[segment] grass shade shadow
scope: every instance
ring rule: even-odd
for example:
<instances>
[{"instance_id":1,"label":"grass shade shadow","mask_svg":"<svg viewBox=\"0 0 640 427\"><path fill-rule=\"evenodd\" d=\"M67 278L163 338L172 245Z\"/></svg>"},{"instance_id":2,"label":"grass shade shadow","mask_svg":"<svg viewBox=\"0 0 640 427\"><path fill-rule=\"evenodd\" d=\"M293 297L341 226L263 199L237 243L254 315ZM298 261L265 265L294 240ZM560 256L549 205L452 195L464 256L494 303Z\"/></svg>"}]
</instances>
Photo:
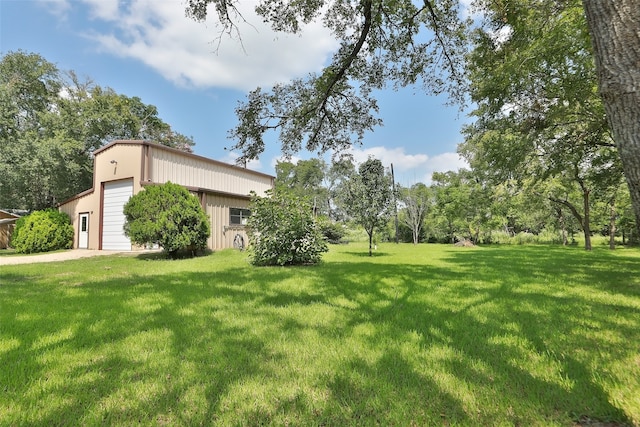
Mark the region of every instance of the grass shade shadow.
<instances>
[{"instance_id":1,"label":"grass shade shadow","mask_svg":"<svg viewBox=\"0 0 640 427\"><path fill-rule=\"evenodd\" d=\"M636 274L640 251L586 251L554 247L467 248L433 245L384 245L374 259L360 256L360 248L349 245L332 246L321 265L310 267L250 267L245 253L230 250L192 259L171 260L112 256L44 265L2 267L0 277L0 425L46 424L183 425L203 424L404 425L574 425L584 419L633 425L640 421L640 358L640 286Z\"/></svg>"}]
</instances>

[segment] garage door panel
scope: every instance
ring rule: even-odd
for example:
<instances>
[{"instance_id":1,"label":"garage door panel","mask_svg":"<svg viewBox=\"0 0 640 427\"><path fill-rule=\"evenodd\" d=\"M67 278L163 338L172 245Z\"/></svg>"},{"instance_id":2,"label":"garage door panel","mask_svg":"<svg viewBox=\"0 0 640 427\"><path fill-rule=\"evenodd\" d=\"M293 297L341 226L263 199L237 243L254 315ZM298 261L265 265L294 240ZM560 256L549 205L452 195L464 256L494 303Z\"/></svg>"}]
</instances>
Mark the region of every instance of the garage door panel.
<instances>
[{"instance_id":1,"label":"garage door panel","mask_svg":"<svg viewBox=\"0 0 640 427\"><path fill-rule=\"evenodd\" d=\"M102 236L102 250L131 250L131 244L130 239L124 233L124 229L125 217L123 212L123 208L126 203L133 194L133 180L127 180L114 182L104 184L103 205Z\"/></svg>"}]
</instances>

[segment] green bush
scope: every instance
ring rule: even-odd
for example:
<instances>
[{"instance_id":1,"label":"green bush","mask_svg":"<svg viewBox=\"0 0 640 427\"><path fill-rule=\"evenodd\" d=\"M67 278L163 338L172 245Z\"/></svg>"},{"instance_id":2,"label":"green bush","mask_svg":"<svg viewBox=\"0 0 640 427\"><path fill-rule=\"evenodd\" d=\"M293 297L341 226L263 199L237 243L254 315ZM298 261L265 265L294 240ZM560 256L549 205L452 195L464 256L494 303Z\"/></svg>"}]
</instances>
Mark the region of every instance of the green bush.
<instances>
[{"instance_id":1,"label":"green bush","mask_svg":"<svg viewBox=\"0 0 640 427\"><path fill-rule=\"evenodd\" d=\"M346 233L346 231L343 225L339 223L331 221L331 220L325 217L317 217L317 222L322 234L327 241L328 242L334 244L340 243L344 237Z\"/></svg>"},{"instance_id":2,"label":"green bush","mask_svg":"<svg viewBox=\"0 0 640 427\"><path fill-rule=\"evenodd\" d=\"M543 229L538 234L527 232L520 232L514 235L501 230L491 232L490 241L484 243L501 244L526 245L531 244L563 244L560 232L556 230L552 230Z\"/></svg>"},{"instance_id":3,"label":"green bush","mask_svg":"<svg viewBox=\"0 0 640 427\"><path fill-rule=\"evenodd\" d=\"M133 243L140 245L159 245L173 257L177 255L178 251L185 249L197 250L206 248L207 240L210 234L210 227L207 215L202 208L198 199L182 186L168 182L161 185L147 187L142 191L131 197L124 207L124 212L126 220L124 227L125 234L130 238Z\"/></svg>"},{"instance_id":4,"label":"green bush","mask_svg":"<svg viewBox=\"0 0 640 427\"><path fill-rule=\"evenodd\" d=\"M250 258L253 265L288 265L313 264L320 261L322 253L328 251L328 246L324 239L320 228L313 218L311 205L308 201L284 192L274 193L270 192L266 198L252 195L251 212L248 222L251 236L250 240L251 246Z\"/></svg>"},{"instance_id":5,"label":"green bush","mask_svg":"<svg viewBox=\"0 0 640 427\"><path fill-rule=\"evenodd\" d=\"M47 209L49 210L36 211L26 216L20 218L17 222L12 236L11 245L17 252L24 253L33 253L46 252L55 250L72 248L74 232L69 216L54 209Z\"/></svg>"}]
</instances>

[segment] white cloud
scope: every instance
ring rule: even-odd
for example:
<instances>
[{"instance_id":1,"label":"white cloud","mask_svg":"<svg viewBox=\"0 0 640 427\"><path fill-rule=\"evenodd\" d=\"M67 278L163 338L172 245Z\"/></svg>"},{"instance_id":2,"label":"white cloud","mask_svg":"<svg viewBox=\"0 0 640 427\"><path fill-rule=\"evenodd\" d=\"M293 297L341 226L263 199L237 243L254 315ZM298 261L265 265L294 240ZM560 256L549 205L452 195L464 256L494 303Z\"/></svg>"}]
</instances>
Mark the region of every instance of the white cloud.
<instances>
[{"instance_id":1,"label":"white cloud","mask_svg":"<svg viewBox=\"0 0 640 427\"><path fill-rule=\"evenodd\" d=\"M215 12L212 7L206 23L198 23L185 16L185 3L180 0L133 0L126 2L115 0L82 0L89 11L89 17L96 25L84 34L95 41L99 49L113 55L134 59L142 62L176 85L198 87L221 87L237 89L245 91L260 86L270 87L277 82L284 82L296 77L301 77L310 72L319 71L337 45L320 22L307 25L303 36L275 33L253 12L253 2L239 3L239 7L247 23L238 22L241 42L224 35L218 44L219 25L214 18ZM68 3L58 1L54 4L57 11L68 10Z\"/></svg>"},{"instance_id":2,"label":"white cloud","mask_svg":"<svg viewBox=\"0 0 640 427\"><path fill-rule=\"evenodd\" d=\"M237 153L232 151L228 151L226 155L222 158L218 160L228 164L237 165L237 159L241 156ZM247 162L246 168L255 171L262 171L262 165L259 159L255 159Z\"/></svg>"},{"instance_id":3,"label":"white cloud","mask_svg":"<svg viewBox=\"0 0 640 427\"><path fill-rule=\"evenodd\" d=\"M430 186L432 179L433 172L439 172L456 171L463 168L469 168L468 163L456 153L450 152L439 154L429 159L425 166L426 171L421 181Z\"/></svg>"},{"instance_id":4,"label":"white cloud","mask_svg":"<svg viewBox=\"0 0 640 427\"><path fill-rule=\"evenodd\" d=\"M353 148L348 151L353 157L356 163L361 163L365 161L370 157L378 159L387 167L394 164L394 171L405 172L417 168L429 161L429 156L425 154L406 154L403 147L390 148L380 146L363 149Z\"/></svg>"},{"instance_id":5,"label":"white cloud","mask_svg":"<svg viewBox=\"0 0 640 427\"><path fill-rule=\"evenodd\" d=\"M491 36L498 49L502 47L503 44L510 40L513 34L513 29L510 25L506 25L491 33L490 32L490 36Z\"/></svg>"},{"instance_id":6,"label":"white cloud","mask_svg":"<svg viewBox=\"0 0 640 427\"><path fill-rule=\"evenodd\" d=\"M118 18L119 2L118 0L84 0L84 2L90 5L91 17L93 19L98 19L110 21Z\"/></svg>"},{"instance_id":7,"label":"white cloud","mask_svg":"<svg viewBox=\"0 0 640 427\"><path fill-rule=\"evenodd\" d=\"M418 182L422 182L428 185L431 183L431 177L433 172L437 172L456 171L462 168L468 168L467 163L456 153L449 152L436 155L432 157L426 154L406 154L404 147L388 148L379 146L365 149L355 149L350 150L356 163L360 163L366 161L370 156L379 159L387 167L393 164L396 181L405 186L409 186Z\"/></svg>"}]
</instances>

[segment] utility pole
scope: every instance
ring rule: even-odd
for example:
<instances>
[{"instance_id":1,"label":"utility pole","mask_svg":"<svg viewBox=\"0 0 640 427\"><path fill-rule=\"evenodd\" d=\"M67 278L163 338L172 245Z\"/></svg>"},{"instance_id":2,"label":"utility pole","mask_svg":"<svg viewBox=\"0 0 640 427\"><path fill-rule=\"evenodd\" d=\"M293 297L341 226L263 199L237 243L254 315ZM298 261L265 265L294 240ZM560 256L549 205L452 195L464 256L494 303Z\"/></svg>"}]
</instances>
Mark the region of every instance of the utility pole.
<instances>
[{"instance_id":1,"label":"utility pole","mask_svg":"<svg viewBox=\"0 0 640 427\"><path fill-rule=\"evenodd\" d=\"M395 181L393 165L391 162L392 189L393 199L395 215L395 243L397 244L399 243L398 230L398 213L396 195Z\"/></svg>"}]
</instances>

